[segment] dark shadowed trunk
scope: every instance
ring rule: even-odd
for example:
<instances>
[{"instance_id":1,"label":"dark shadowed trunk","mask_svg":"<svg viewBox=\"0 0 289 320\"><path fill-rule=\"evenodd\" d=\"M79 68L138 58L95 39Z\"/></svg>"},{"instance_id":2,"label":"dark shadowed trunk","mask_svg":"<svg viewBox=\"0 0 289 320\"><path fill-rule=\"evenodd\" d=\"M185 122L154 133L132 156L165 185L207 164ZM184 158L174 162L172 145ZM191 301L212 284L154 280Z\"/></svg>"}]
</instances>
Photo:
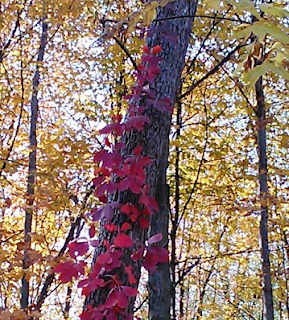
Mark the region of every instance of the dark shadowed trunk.
<instances>
[{"instance_id":1,"label":"dark shadowed trunk","mask_svg":"<svg viewBox=\"0 0 289 320\"><path fill-rule=\"evenodd\" d=\"M162 60L160 64L161 72L153 82L150 87L157 99L170 98L174 106L177 92L180 84L181 74L184 66L185 56L192 28L193 18L187 18L169 19L173 17L195 15L196 1L181 0L173 2L158 10L157 19L152 23L148 35L147 43L150 48L160 44L162 48L161 56ZM166 111L160 111L154 107L144 102L145 111L144 115L150 118L151 122L142 131L126 133L121 140L127 144L122 154L124 159L132 154L132 150L139 145L143 146L142 154L149 157L153 160L153 164L148 167L146 174L146 182L151 188L152 195L156 197L161 209L152 219L151 235L160 232L164 234L163 246L167 240L168 214L168 193L165 176L168 153L168 143L171 120L171 113ZM150 319L158 320L165 319L170 319L169 310L171 295L167 290L170 286L169 269L168 264L158 268L155 274L150 276ZM105 301L108 293L108 288L99 288L86 299L85 305L97 306ZM122 260L125 265L132 265L135 276L139 280L141 263L132 262L131 255L136 249L125 249ZM147 236L145 231L134 225L129 235L136 243L139 248L144 242ZM122 192L117 195L120 203L129 202L138 206L138 198L130 192ZM109 241L112 237L111 233L101 228L100 237L100 244L95 254L95 258L104 251L104 239ZM120 226L126 220L126 216L117 210L112 221L116 225ZM119 267L118 276L122 284L129 284L126 274ZM132 297L129 309L131 313L133 309L134 299Z\"/></svg>"},{"instance_id":2,"label":"dark shadowed trunk","mask_svg":"<svg viewBox=\"0 0 289 320\"><path fill-rule=\"evenodd\" d=\"M260 244L262 271L263 301L263 306L265 313L265 320L274 320L273 296L272 287L270 263L270 255L268 235L268 191L267 168L267 150L266 127L267 123L266 116L266 111L265 98L263 84L263 79L261 76L255 84L255 89L257 106L255 110L257 118L257 132L258 152L259 164L258 168L259 172L259 187L260 193L261 217L259 230L260 236ZM255 66L260 66L264 61L264 47L261 43L258 50L260 58L255 58L254 60ZM256 22L259 20L254 16L252 16L252 23ZM256 41L257 39L255 35L251 35L252 41Z\"/></svg>"}]
</instances>

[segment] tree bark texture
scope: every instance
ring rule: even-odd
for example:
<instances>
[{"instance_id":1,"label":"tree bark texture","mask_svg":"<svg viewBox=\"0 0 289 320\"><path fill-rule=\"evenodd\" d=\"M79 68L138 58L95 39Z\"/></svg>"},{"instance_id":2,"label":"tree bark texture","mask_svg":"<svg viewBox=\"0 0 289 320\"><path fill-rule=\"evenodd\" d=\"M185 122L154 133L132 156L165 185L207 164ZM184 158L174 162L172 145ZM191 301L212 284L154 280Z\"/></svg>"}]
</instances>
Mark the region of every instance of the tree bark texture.
<instances>
[{"instance_id":1,"label":"tree bark texture","mask_svg":"<svg viewBox=\"0 0 289 320\"><path fill-rule=\"evenodd\" d=\"M155 94L156 99L169 98L174 106L181 79L181 75L192 28L193 18L169 19L176 16L194 15L197 1L179 0L168 4L163 8L159 8L156 20L151 24L148 34L147 43L150 48L158 45L162 47L160 68L161 72L150 86L150 90ZM122 154L125 160L139 144L143 147L142 154L151 158L154 162L146 170L146 182L151 188L151 194L157 198L161 209L152 220L151 234L160 230L154 225L161 221L161 229L166 239L168 219L167 188L165 180L165 173L167 165L167 153L170 127L171 123L171 112L162 111L144 102L145 111L144 115L150 118L151 123L146 125L144 130L125 133L122 139L126 146ZM160 279L157 273L153 281L151 277L150 299L155 299L156 304L150 307L150 319L168 319L168 302L162 302L165 296L170 294L166 291L167 285L163 289L158 287L165 281L170 285L168 266L165 266L165 272L160 271L160 275L167 274L167 279ZM147 233L135 224L128 235L137 243L134 248L125 249L125 253L122 258L124 265L133 265L133 271L138 281L141 269L141 263L134 263L131 259L131 254L146 241ZM100 288L88 297L85 302L85 309L87 305L97 306L105 301L109 290L105 288ZM126 191L113 196L121 203L129 202L138 206L138 199L133 193ZM101 227L100 234L100 244L95 253L95 258L105 250L103 240L112 240L112 234ZM119 226L128 218L117 209L111 222ZM124 285L128 284L127 278L121 267L118 271L118 277ZM161 307L160 303L166 303L166 312L163 317L156 311ZM133 313L134 299L132 297L128 312Z\"/></svg>"}]
</instances>

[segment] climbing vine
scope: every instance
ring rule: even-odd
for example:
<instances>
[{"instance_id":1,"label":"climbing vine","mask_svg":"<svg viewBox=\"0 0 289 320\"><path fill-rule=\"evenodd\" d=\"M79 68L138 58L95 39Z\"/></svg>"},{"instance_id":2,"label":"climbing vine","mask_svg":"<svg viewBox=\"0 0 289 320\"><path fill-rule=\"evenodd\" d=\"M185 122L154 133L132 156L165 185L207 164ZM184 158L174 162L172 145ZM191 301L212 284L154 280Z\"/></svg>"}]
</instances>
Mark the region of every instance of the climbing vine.
<instances>
[{"instance_id":1,"label":"climbing vine","mask_svg":"<svg viewBox=\"0 0 289 320\"><path fill-rule=\"evenodd\" d=\"M95 153L94 161L97 165L93 182L95 189L95 195L102 204L95 207L86 218L93 223L89 230L89 239L76 239L68 245L71 261L59 263L53 271L60 274L60 280L65 283L81 277L78 287L82 288L82 294L87 297L98 288L105 288L107 292L107 297L105 302L95 307L88 305L81 315L81 320L88 320L92 319L99 320L103 319L114 320L120 316L126 320L133 319L133 315L128 312L129 299L136 296L138 292L137 288L138 278L134 275L132 266L124 263L121 258L127 248L135 248L130 258L136 263L140 262L150 272L154 272L158 263L164 263L168 261L168 252L166 248L158 247L154 245L162 240L162 234L157 234L149 238L145 243L140 239L135 239L129 234L135 223L143 230L147 230L150 225L150 216L158 211L158 205L151 193L150 187L146 182L146 170L152 163L152 159L142 154L143 146L139 145L134 149L131 155L124 157L123 152L125 145L120 137L133 131L140 131L152 121L144 114L144 102L164 112L171 111L170 98L155 99L149 88L150 84L161 71L159 66L160 60L158 56L162 49L158 44L150 50L146 45L143 49L143 57L136 73L136 84L133 88L131 94L124 97L129 100L128 115L124 120L120 114L114 117L114 122L100 130L100 134L104 136L105 148ZM99 245L99 241L95 239L96 232L94 222L101 221L102 228L111 233L111 238L103 240L104 251L96 257L92 268L87 275L85 269L86 264L83 257L89 251L90 245L94 247ZM134 194L137 198L136 205L120 198L120 192L128 192ZM124 217L124 222L120 225L113 222L114 210L119 210ZM129 285L125 285L118 277L118 272L125 272Z\"/></svg>"}]
</instances>

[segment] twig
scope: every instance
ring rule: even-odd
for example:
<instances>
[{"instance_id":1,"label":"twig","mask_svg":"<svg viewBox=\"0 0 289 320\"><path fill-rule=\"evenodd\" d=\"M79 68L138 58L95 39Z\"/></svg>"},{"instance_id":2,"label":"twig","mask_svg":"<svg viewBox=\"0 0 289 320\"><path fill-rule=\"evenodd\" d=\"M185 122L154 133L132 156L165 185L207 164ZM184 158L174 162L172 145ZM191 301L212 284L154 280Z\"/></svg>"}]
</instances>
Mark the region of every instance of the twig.
<instances>
[{"instance_id":1,"label":"twig","mask_svg":"<svg viewBox=\"0 0 289 320\"><path fill-rule=\"evenodd\" d=\"M138 73L139 71L138 67L135 61L128 50L125 46L123 42L116 37L114 36L113 38L116 42L126 54L129 59L133 65L134 68Z\"/></svg>"}]
</instances>

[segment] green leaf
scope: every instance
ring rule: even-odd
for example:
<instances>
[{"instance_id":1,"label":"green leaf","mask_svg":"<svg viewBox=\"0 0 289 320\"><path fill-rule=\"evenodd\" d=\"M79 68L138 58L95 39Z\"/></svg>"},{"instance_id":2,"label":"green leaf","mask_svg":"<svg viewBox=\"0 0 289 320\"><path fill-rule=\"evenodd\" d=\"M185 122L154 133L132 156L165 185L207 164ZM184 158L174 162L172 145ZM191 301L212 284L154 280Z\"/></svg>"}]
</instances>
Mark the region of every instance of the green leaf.
<instances>
[{"instance_id":1,"label":"green leaf","mask_svg":"<svg viewBox=\"0 0 289 320\"><path fill-rule=\"evenodd\" d=\"M253 70L252 70L245 74L244 79L245 82L248 82L249 86L253 86L261 76L263 76L268 71L269 67L268 68L268 63L264 63L261 65L256 66Z\"/></svg>"},{"instance_id":2,"label":"green leaf","mask_svg":"<svg viewBox=\"0 0 289 320\"><path fill-rule=\"evenodd\" d=\"M285 18L289 16L289 11L284 8L277 7L276 4L262 3L259 7L262 11L273 16L278 17L283 17Z\"/></svg>"},{"instance_id":3,"label":"green leaf","mask_svg":"<svg viewBox=\"0 0 289 320\"><path fill-rule=\"evenodd\" d=\"M232 5L236 7L241 9L241 11L245 11L244 10L253 14L256 18L260 20L262 19L254 4L254 2L250 0L238 0L238 2L235 0L228 0L227 2Z\"/></svg>"}]
</instances>

